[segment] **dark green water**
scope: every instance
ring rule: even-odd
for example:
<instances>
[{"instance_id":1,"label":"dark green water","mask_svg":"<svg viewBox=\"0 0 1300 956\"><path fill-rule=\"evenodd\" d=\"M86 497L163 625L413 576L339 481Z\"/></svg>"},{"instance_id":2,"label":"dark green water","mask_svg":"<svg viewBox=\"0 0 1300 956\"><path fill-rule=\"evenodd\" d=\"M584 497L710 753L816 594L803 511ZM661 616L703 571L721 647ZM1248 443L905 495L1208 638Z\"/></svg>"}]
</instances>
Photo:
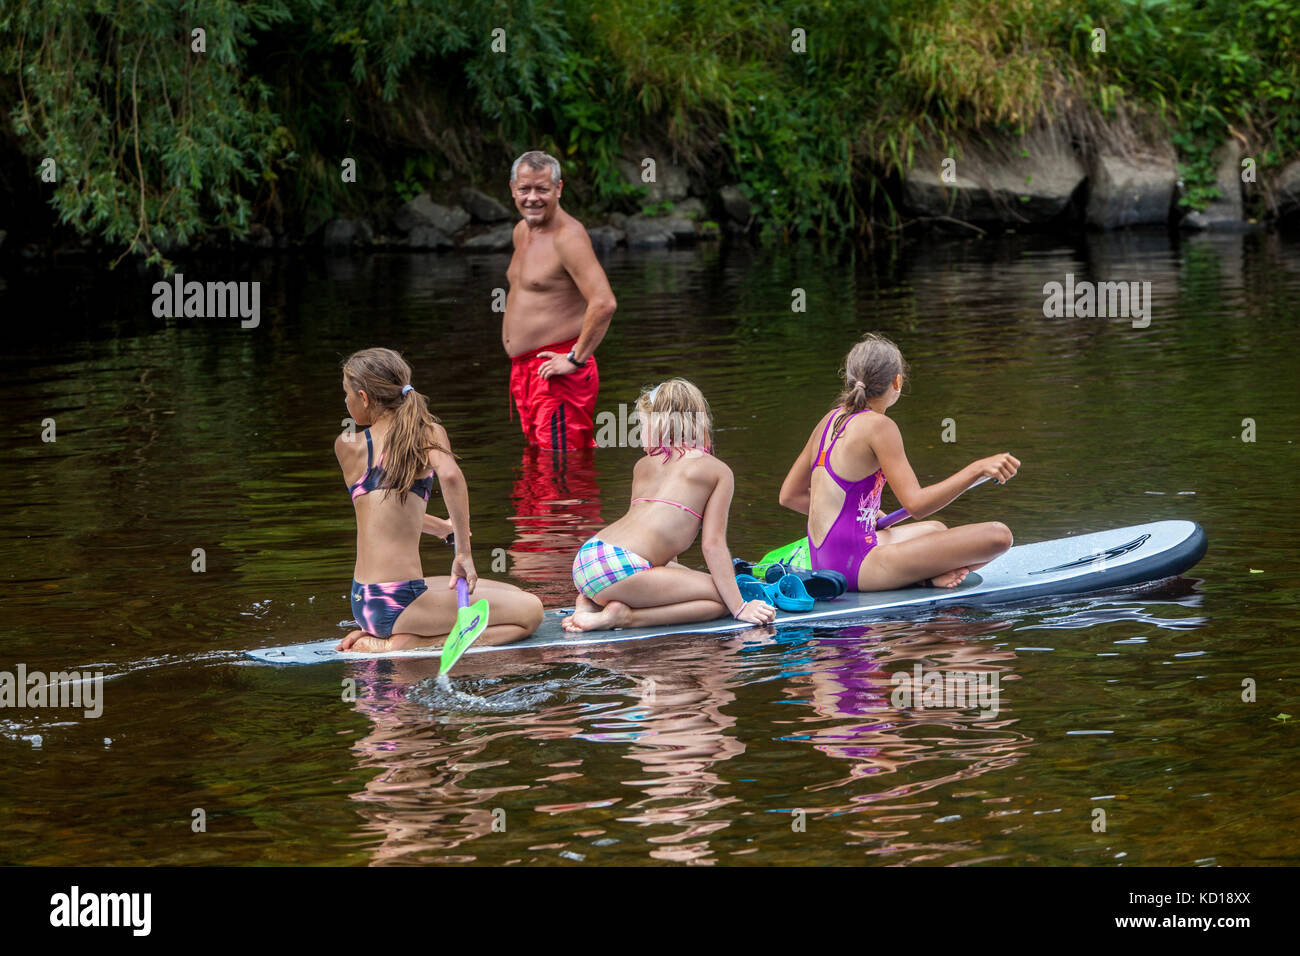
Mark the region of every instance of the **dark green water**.
<instances>
[{"instance_id":1,"label":"dark green water","mask_svg":"<svg viewBox=\"0 0 1300 956\"><path fill-rule=\"evenodd\" d=\"M0 670L103 670L103 716L65 709L0 708L0 864L429 863L1294 865L1299 858L1295 610L1300 244L1270 235L1181 243L1162 235L934 242L859 259L818 249L614 254L606 264L621 307L600 354L603 411L633 399L639 386L682 374L701 386L717 419L717 451L738 476L729 537L734 554L752 556L802 534L798 517L776 506L779 481L837 388L838 362L863 331L880 330L899 342L914 372L895 416L921 481L940 479L975 457L1011 450L1024 465L1009 487L978 489L939 515L950 524L999 518L1024 542L1175 516L1203 523L1211 550L1188 576L1144 590L847 627L470 657L456 683L490 702L469 708L432 687L433 661L270 669L240 660L241 649L327 638L346 620L355 526L330 445L344 415L337 363L351 350L380 343L403 350L449 431L470 483L477 567L490 575L495 548L511 579L556 606L573 602L568 574L573 548L625 507L636 450L609 448L557 475L548 460L524 456L517 426L507 420L506 371L491 290L504 284L505 256L188 263L187 278L262 280L262 321L154 319L149 278L70 265L9 272L2 281L7 467L0 472L5 624ZM1043 283L1078 278L1151 281L1154 307L1147 329L1120 320L1043 318ZM916 665L999 675L1000 711L893 707L891 674ZM448 551L431 538L424 548L426 574L446 573ZM791 314L793 288L806 290L808 313ZM43 419L56 420L57 442L41 442ZM193 549L205 549L207 571L191 571ZM955 420L957 442L940 440L945 418ZM194 809L205 811L207 832L191 832Z\"/></svg>"}]
</instances>

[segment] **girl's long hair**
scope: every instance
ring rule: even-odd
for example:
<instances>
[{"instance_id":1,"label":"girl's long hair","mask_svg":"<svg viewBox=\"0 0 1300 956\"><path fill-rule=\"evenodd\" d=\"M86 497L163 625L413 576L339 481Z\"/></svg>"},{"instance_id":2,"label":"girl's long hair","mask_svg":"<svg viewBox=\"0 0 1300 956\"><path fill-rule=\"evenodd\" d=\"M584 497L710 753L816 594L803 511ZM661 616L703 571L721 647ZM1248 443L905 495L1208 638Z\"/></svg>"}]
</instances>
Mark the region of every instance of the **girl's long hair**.
<instances>
[{"instance_id":1,"label":"girl's long hair","mask_svg":"<svg viewBox=\"0 0 1300 956\"><path fill-rule=\"evenodd\" d=\"M709 406L699 388L685 379L672 378L651 389L643 390L635 405L644 441L651 455L663 454L666 462L673 450L683 456L689 448L701 448L712 454L712 418Z\"/></svg>"},{"instance_id":2,"label":"girl's long hair","mask_svg":"<svg viewBox=\"0 0 1300 956\"><path fill-rule=\"evenodd\" d=\"M399 501L404 504L412 483L429 472L428 454L433 450L447 451L433 439L432 425L440 420L429 411L425 396L414 388L403 395L402 388L411 382L411 368L399 353L388 348L376 347L354 352L341 364L344 374L352 388L366 393L376 411L389 411L394 415L384 451L385 497L395 489L400 493Z\"/></svg>"},{"instance_id":3,"label":"girl's long hair","mask_svg":"<svg viewBox=\"0 0 1300 956\"><path fill-rule=\"evenodd\" d=\"M892 341L875 333L869 333L852 348L845 360L843 372L845 387L836 400L834 408L843 406L844 410L834 421L830 434L835 435L849 416L866 408L869 399L883 394L897 375L902 374L906 380L908 367L898 348Z\"/></svg>"}]
</instances>

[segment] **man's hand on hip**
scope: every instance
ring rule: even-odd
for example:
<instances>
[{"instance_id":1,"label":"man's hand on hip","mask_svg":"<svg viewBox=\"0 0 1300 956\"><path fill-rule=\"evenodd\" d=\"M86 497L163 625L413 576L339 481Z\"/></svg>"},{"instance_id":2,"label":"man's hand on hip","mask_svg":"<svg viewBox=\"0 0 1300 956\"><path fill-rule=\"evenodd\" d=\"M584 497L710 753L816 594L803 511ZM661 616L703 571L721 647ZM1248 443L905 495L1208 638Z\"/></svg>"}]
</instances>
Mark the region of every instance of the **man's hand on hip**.
<instances>
[{"instance_id":1,"label":"man's hand on hip","mask_svg":"<svg viewBox=\"0 0 1300 956\"><path fill-rule=\"evenodd\" d=\"M565 355L548 351L541 351L537 353L537 357L547 360L538 367L537 374L544 380L556 375L570 375L586 365L577 365Z\"/></svg>"}]
</instances>

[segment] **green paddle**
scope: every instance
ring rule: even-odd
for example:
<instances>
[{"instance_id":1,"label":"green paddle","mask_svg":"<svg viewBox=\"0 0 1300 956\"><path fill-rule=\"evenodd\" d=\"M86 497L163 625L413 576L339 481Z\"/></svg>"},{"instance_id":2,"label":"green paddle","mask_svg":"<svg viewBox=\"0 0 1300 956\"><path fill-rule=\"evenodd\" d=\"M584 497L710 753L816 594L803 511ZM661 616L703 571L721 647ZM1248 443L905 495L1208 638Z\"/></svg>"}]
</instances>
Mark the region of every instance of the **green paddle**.
<instances>
[{"instance_id":1,"label":"green paddle","mask_svg":"<svg viewBox=\"0 0 1300 956\"><path fill-rule=\"evenodd\" d=\"M459 609L455 624L443 647L440 659L439 675L445 675L469 646L481 635L488 625L489 609L487 599L483 598L470 606L467 584L465 578L458 578L456 584Z\"/></svg>"},{"instance_id":2,"label":"green paddle","mask_svg":"<svg viewBox=\"0 0 1300 956\"><path fill-rule=\"evenodd\" d=\"M805 537L769 552L758 562L754 566L753 574L761 581L768 567L773 564L782 563L798 568L811 569L811 562L807 538Z\"/></svg>"}]
</instances>

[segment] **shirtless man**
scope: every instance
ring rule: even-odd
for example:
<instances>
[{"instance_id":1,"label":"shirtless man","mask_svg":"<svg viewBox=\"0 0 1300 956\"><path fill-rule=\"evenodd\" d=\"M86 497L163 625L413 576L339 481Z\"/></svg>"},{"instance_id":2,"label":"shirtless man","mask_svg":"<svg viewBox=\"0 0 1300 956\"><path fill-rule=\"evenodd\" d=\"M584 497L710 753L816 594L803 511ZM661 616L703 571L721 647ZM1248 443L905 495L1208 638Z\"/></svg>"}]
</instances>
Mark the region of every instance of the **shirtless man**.
<instances>
[{"instance_id":1,"label":"shirtless man","mask_svg":"<svg viewBox=\"0 0 1300 956\"><path fill-rule=\"evenodd\" d=\"M523 218L513 230L514 252L507 273L509 288L502 331L503 345L512 362L510 390L527 443L545 448L573 449L594 447L594 411L600 381L593 353L607 331L617 303L583 224L559 207L562 185L560 162L542 151L523 153L512 165L510 185L516 206Z\"/></svg>"}]
</instances>

